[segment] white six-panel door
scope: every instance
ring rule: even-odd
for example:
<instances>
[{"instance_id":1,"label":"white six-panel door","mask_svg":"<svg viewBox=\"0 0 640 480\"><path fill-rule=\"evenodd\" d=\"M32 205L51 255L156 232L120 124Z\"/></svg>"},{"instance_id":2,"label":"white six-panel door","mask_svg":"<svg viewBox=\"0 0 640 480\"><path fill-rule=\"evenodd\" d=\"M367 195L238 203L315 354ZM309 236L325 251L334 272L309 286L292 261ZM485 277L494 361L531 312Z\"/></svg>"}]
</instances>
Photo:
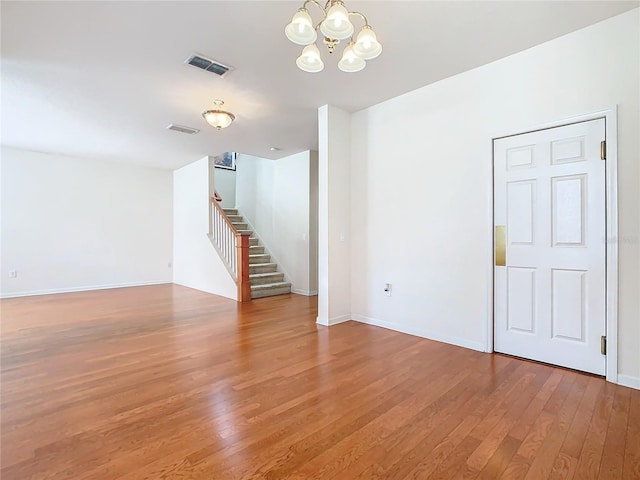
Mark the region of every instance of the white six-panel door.
<instances>
[{"instance_id":1,"label":"white six-panel door","mask_svg":"<svg viewBox=\"0 0 640 480\"><path fill-rule=\"evenodd\" d=\"M605 138L605 120L600 119L494 140L494 209L496 257L494 276L494 347L496 351L598 374L605 375L605 357L601 353L601 337L606 333L605 300L606 223L605 214L605 161L601 160L601 143Z\"/></svg>"}]
</instances>

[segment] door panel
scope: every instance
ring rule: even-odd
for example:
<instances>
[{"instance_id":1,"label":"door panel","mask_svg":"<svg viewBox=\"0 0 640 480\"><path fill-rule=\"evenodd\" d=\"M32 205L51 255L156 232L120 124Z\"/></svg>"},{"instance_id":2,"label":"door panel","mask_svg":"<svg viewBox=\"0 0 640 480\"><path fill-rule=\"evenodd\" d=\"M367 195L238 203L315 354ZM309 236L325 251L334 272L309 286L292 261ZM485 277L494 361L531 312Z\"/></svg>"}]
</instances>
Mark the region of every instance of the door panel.
<instances>
[{"instance_id":1,"label":"door panel","mask_svg":"<svg viewBox=\"0 0 640 480\"><path fill-rule=\"evenodd\" d=\"M528 181L510 182L507 185L507 223L510 227L507 231L509 244L530 245L534 244L535 220L535 192L536 186L535 181L527 180Z\"/></svg>"},{"instance_id":2,"label":"door panel","mask_svg":"<svg viewBox=\"0 0 640 480\"><path fill-rule=\"evenodd\" d=\"M552 291L552 337L585 342L585 320L586 304L585 287L587 272L582 270L551 269Z\"/></svg>"},{"instance_id":3,"label":"door panel","mask_svg":"<svg viewBox=\"0 0 640 480\"><path fill-rule=\"evenodd\" d=\"M494 350L502 352L603 375L605 371L605 358L600 352L600 336L605 334L605 254L606 250L605 197L605 162L600 159L600 142L604 140L605 130L604 119L600 119L494 140L494 217L496 226L505 225L506 256L505 265L495 267Z\"/></svg>"},{"instance_id":4,"label":"door panel","mask_svg":"<svg viewBox=\"0 0 640 480\"><path fill-rule=\"evenodd\" d=\"M587 176L583 174L574 176L552 177L551 182L552 196L551 203L553 247L557 247L586 246L585 221L588 214L587 210L586 185Z\"/></svg>"},{"instance_id":5,"label":"door panel","mask_svg":"<svg viewBox=\"0 0 640 480\"><path fill-rule=\"evenodd\" d=\"M507 321L509 330L530 333L535 333L535 300L536 270L532 268L512 267L508 267L507 272L507 293L508 315Z\"/></svg>"}]
</instances>

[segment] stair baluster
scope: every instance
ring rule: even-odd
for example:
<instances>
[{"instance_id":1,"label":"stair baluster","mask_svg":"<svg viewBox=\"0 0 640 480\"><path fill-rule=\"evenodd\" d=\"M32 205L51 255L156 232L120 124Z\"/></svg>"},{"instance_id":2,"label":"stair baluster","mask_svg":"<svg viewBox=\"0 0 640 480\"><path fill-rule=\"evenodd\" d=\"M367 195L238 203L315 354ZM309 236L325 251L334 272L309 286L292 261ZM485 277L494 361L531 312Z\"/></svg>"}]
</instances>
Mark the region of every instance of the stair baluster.
<instances>
[{"instance_id":1,"label":"stair baluster","mask_svg":"<svg viewBox=\"0 0 640 480\"><path fill-rule=\"evenodd\" d=\"M214 246L223 260L236 283L237 287L237 297L239 302L243 302L251 300L251 286L249 276L249 234L244 232L240 233L235 230L232 224L224 213L215 197L211 198L212 206L211 239Z\"/></svg>"}]
</instances>

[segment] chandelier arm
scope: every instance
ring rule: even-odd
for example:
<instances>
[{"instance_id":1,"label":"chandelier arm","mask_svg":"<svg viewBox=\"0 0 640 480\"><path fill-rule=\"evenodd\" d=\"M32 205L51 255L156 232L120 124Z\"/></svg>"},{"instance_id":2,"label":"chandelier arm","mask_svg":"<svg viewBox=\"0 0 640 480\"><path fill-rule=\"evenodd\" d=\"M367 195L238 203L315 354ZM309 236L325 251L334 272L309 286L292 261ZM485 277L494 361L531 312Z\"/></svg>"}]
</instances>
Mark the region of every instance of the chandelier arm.
<instances>
[{"instance_id":1,"label":"chandelier arm","mask_svg":"<svg viewBox=\"0 0 640 480\"><path fill-rule=\"evenodd\" d=\"M354 12L349 11L348 14L351 16L358 16L364 21L365 25L365 26L369 26L368 21L365 15L359 12L352 11ZM312 0L308 0L310 1Z\"/></svg>"},{"instance_id":2,"label":"chandelier arm","mask_svg":"<svg viewBox=\"0 0 640 480\"><path fill-rule=\"evenodd\" d=\"M324 18L326 18L326 13L325 8L327 7L322 7L322 6L318 1L314 0L305 0L304 4L303 4L302 8L306 9L306 8L309 3L313 4L319 8L323 13Z\"/></svg>"},{"instance_id":3,"label":"chandelier arm","mask_svg":"<svg viewBox=\"0 0 640 480\"><path fill-rule=\"evenodd\" d=\"M327 5L326 4L324 8L318 1L314 0L306 0L301 8L306 9L306 8L308 4L312 4L316 6L321 10L323 15L323 19L317 24L313 27L316 31L320 29L319 28L321 24L326 18L327 17L326 13L326 9L328 5L331 0L328 0Z\"/></svg>"}]
</instances>

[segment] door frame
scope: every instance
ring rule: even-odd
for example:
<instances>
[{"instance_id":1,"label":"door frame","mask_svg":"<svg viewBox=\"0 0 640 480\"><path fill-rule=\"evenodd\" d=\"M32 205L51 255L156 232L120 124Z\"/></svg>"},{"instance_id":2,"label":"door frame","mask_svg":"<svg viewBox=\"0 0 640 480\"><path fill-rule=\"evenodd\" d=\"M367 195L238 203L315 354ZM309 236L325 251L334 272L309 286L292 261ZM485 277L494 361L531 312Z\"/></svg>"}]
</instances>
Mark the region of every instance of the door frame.
<instances>
[{"instance_id":1,"label":"door frame","mask_svg":"<svg viewBox=\"0 0 640 480\"><path fill-rule=\"evenodd\" d=\"M488 225L489 241L488 289L488 310L486 330L486 352L494 352L494 252L494 166L495 160L494 141L503 138L604 118L605 122L606 153L605 172L605 204L606 226L606 249L605 272L606 290L605 297L607 349L606 362L606 380L618 384L618 223L617 150L617 105L590 113L578 115L528 128L517 128L492 137L491 146L490 182L488 203L490 224Z\"/></svg>"}]
</instances>

